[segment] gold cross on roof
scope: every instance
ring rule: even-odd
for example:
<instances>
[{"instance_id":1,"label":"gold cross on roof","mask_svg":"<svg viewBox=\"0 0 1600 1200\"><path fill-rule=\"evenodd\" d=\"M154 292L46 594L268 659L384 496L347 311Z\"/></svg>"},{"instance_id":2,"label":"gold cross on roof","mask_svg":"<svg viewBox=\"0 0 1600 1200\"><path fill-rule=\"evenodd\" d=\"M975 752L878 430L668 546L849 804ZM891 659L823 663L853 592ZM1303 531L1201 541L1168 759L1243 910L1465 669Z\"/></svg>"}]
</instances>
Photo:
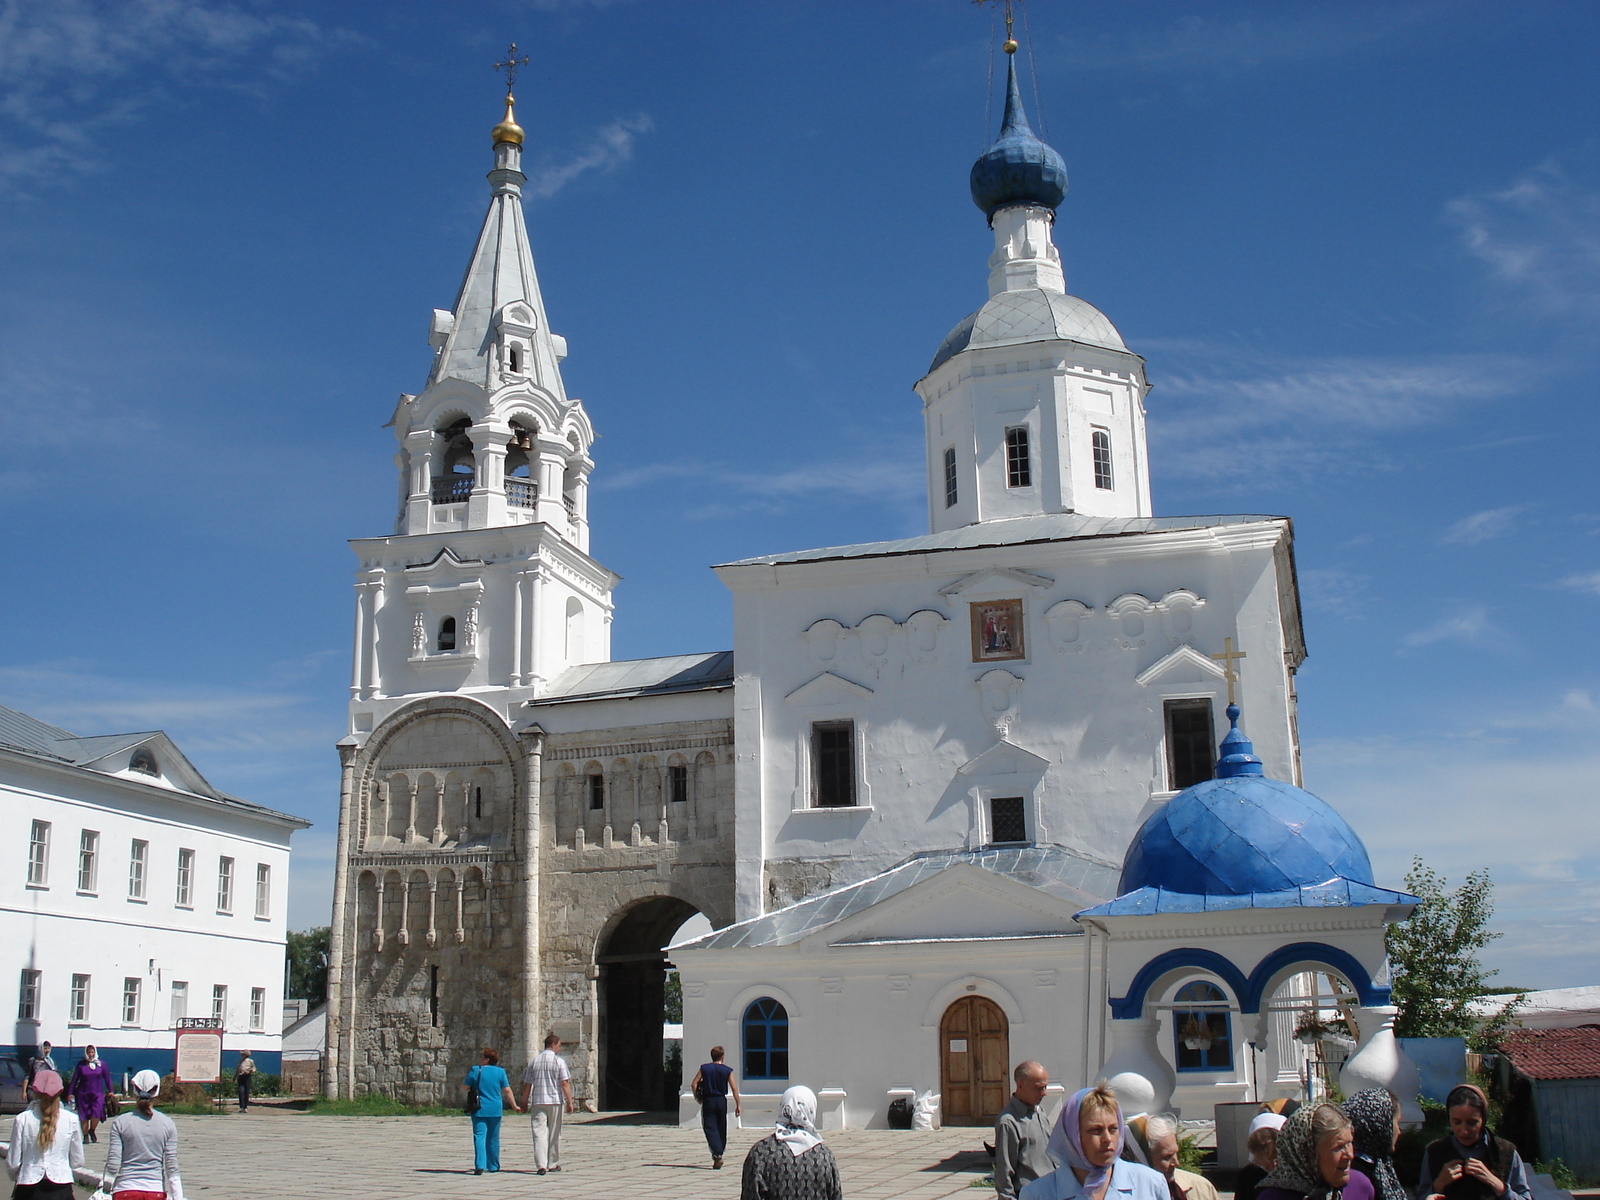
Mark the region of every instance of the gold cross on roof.
<instances>
[{"instance_id":1,"label":"gold cross on roof","mask_svg":"<svg viewBox=\"0 0 1600 1200\"><path fill-rule=\"evenodd\" d=\"M525 54L518 58L517 53L518 46L513 42L509 47L505 61L493 64L493 69L498 70L504 69L507 73L507 88L509 94L513 89L515 74L518 67L529 62L529 57Z\"/></svg>"},{"instance_id":2,"label":"gold cross on roof","mask_svg":"<svg viewBox=\"0 0 1600 1200\"><path fill-rule=\"evenodd\" d=\"M1220 654L1212 654L1211 658L1222 662L1224 675L1228 685L1228 700L1230 705L1235 703L1235 685L1239 678L1238 674L1234 669L1234 662L1247 656L1246 651L1234 651L1232 638L1228 636L1225 640L1225 651Z\"/></svg>"}]
</instances>

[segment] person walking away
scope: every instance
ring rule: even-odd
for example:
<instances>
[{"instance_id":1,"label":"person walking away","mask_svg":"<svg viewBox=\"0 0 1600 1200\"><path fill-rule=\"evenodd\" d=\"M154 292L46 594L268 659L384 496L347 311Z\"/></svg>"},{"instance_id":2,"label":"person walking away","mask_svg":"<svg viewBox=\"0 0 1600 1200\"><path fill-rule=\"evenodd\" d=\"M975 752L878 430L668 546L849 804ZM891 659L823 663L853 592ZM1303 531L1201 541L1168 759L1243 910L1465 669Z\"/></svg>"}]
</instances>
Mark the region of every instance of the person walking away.
<instances>
[{"instance_id":1,"label":"person walking away","mask_svg":"<svg viewBox=\"0 0 1600 1200\"><path fill-rule=\"evenodd\" d=\"M1526 1168L1513 1142L1492 1133L1488 1127L1488 1102L1481 1089L1465 1083L1449 1091L1446 1102L1451 1134L1426 1146L1416 1193L1418 1200L1440 1195L1449 1200L1531 1200L1531 1190Z\"/></svg>"},{"instance_id":2,"label":"person walking away","mask_svg":"<svg viewBox=\"0 0 1600 1200\"><path fill-rule=\"evenodd\" d=\"M995 1145L993 1179L997 1200L1017 1200L1018 1193L1025 1184L1054 1170L1056 1165L1046 1152L1051 1129L1040 1108L1049 1083L1048 1070L1033 1059L1018 1064L1014 1071L1014 1093L998 1115L995 1125Z\"/></svg>"},{"instance_id":3,"label":"person walking away","mask_svg":"<svg viewBox=\"0 0 1600 1200\"><path fill-rule=\"evenodd\" d=\"M52 1044L48 1041L43 1041L39 1048L39 1053L30 1059L27 1073L28 1081L28 1086L25 1090L25 1099L33 1098L32 1083L35 1076L44 1071L59 1072L53 1060L52 1051Z\"/></svg>"},{"instance_id":4,"label":"person walking away","mask_svg":"<svg viewBox=\"0 0 1600 1200\"><path fill-rule=\"evenodd\" d=\"M725 1051L721 1045L710 1048L710 1062L700 1066L691 1082L691 1091L701 1106L702 1128L713 1160L712 1169L719 1170L723 1167L727 1138L727 1099L730 1089L734 1098L736 1117L742 1115L741 1099L731 1068L724 1064Z\"/></svg>"},{"instance_id":5,"label":"person walking away","mask_svg":"<svg viewBox=\"0 0 1600 1200\"><path fill-rule=\"evenodd\" d=\"M253 1078L256 1068L249 1051L243 1051L235 1073L238 1104L238 1111L242 1113L248 1111L251 1095Z\"/></svg>"},{"instance_id":6,"label":"person walking away","mask_svg":"<svg viewBox=\"0 0 1600 1200\"><path fill-rule=\"evenodd\" d=\"M817 1098L809 1087L797 1085L784 1091L774 1132L752 1144L743 1164L740 1200L843 1200L838 1164L816 1128Z\"/></svg>"},{"instance_id":7,"label":"person walking away","mask_svg":"<svg viewBox=\"0 0 1600 1200\"><path fill-rule=\"evenodd\" d=\"M1164 1178L1147 1166L1121 1158L1126 1131L1116 1095L1102 1083L1096 1087L1080 1089L1065 1100L1046 1149L1059 1167L1023 1186L1018 1200L1169 1200Z\"/></svg>"},{"instance_id":8,"label":"person walking away","mask_svg":"<svg viewBox=\"0 0 1600 1200\"><path fill-rule=\"evenodd\" d=\"M463 1083L471 1119L474 1149L474 1174L499 1172L500 1127L506 1105L516 1112L523 1111L516 1103L507 1074L498 1064L498 1053L494 1048L486 1047L482 1050L480 1064L472 1067Z\"/></svg>"},{"instance_id":9,"label":"person walking away","mask_svg":"<svg viewBox=\"0 0 1600 1200\"><path fill-rule=\"evenodd\" d=\"M1353 1168L1366 1176L1373 1184L1376 1200L1411 1200L1396 1170L1392 1156L1401 1134L1400 1104L1393 1093L1381 1087L1357 1092L1339 1106L1352 1123L1355 1156Z\"/></svg>"},{"instance_id":10,"label":"person walking away","mask_svg":"<svg viewBox=\"0 0 1600 1200\"><path fill-rule=\"evenodd\" d=\"M1202 1176L1183 1169L1179 1166L1180 1158L1179 1125L1176 1117L1170 1114L1154 1114L1144 1119L1144 1133L1150 1166L1164 1177L1171 1200L1219 1200L1216 1188Z\"/></svg>"},{"instance_id":11,"label":"person walking away","mask_svg":"<svg viewBox=\"0 0 1600 1200\"><path fill-rule=\"evenodd\" d=\"M74 1068L68 1090L80 1123L84 1125L84 1137L87 1142L97 1142L97 1125L106 1118L107 1100L112 1088L109 1071L104 1062L98 1058L96 1046L85 1045L85 1058Z\"/></svg>"},{"instance_id":12,"label":"person walking away","mask_svg":"<svg viewBox=\"0 0 1600 1200\"><path fill-rule=\"evenodd\" d=\"M1273 1112L1262 1112L1253 1118L1248 1128L1246 1146L1251 1161L1236 1175L1234 1187L1234 1200L1255 1200L1256 1192L1261 1182L1276 1165L1276 1141L1278 1132L1286 1121L1285 1117Z\"/></svg>"},{"instance_id":13,"label":"person walking away","mask_svg":"<svg viewBox=\"0 0 1600 1200\"><path fill-rule=\"evenodd\" d=\"M111 1121L107 1161L101 1186L117 1200L184 1200L179 1170L176 1127L171 1118L153 1108L161 1086L161 1078L155 1071L146 1069L135 1073L130 1082L136 1103L133 1109L121 1114Z\"/></svg>"},{"instance_id":14,"label":"person walking away","mask_svg":"<svg viewBox=\"0 0 1600 1200\"><path fill-rule=\"evenodd\" d=\"M1276 1144L1277 1164L1258 1187L1255 1200L1374 1200L1372 1183L1361 1173L1353 1171L1354 1152L1353 1133L1349 1119L1339 1108L1326 1102L1298 1109L1279 1131Z\"/></svg>"},{"instance_id":15,"label":"person walking away","mask_svg":"<svg viewBox=\"0 0 1600 1200\"><path fill-rule=\"evenodd\" d=\"M548 1032L544 1040L544 1049L527 1065L522 1076L521 1102L530 1114L536 1171L540 1175L561 1170L559 1143L563 1112L572 1113L573 1103L569 1067L559 1056L562 1040L553 1032Z\"/></svg>"},{"instance_id":16,"label":"person walking away","mask_svg":"<svg viewBox=\"0 0 1600 1200\"><path fill-rule=\"evenodd\" d=\"M7 1172L16 1186L12 1193L14 1200L74 1200L74 1171L84 1163L81 1129L76 1115L60 1103L64 1084L59 1074L51 1068L37 1072L30 1085L35 1099L14 1119L7 1157Z\"/></svg>"}]
</instances>

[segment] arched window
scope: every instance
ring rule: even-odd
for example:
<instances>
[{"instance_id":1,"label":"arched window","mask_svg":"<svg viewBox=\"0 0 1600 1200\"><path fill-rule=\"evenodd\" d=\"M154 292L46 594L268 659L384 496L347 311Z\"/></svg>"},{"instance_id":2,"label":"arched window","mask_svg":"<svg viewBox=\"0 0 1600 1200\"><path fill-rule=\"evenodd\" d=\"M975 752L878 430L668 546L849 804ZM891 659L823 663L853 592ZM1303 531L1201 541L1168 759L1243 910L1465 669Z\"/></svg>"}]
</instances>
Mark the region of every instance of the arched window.
<instances>
[{"instance_id":1,"label":"arched window","mask_svg":"<svg viewBox=\"0 0 1600 1200\"><path fill-rule=\"evenodd\" d=\"M481 819L483 815L483 796L481 787L474 787L474 815L475 819Z\"/></svg>"},{"instance_id":2,"label":"arched window","mask_svg":"<svg viewBox=\"0 0 1600 1200\"><path fill-rule=\"evenodd\" d=\"M456 650L456 641L457 625L455 617L445 617L440 623L437 641L437 651L442 652L452 652Z\"/></svg>"},{"instance_id":3,"label":"arched window","mask_svg":"<svg viewBox=\"0 0 1600 1200\"><path fill-rule=\"evenodd\" d=\"M153 776L159 776L159 769L153 754L147 749L141 748L133 752L128 765L129 770Z\"/></svg>"},{"instance_id":4,"label":"arched window","mask_svg":"<svg viewBox=\"0 0 1600 1200\"><path fill-rule=\"evenodd\" d=\"M787 1011L780 1002L770 997L762 997L751 1003L745 1011L742 1022L743 1046L743 1076L748 1079L787 1079L789 1075L789 1048Z\"/></svg>"},{"instance_id":5,"label":"arched window","mask_svg":"<svg viewBox=\"0 0 1600 1200\"><path fill-rule=\"evenodd\" d=\"M944 492L946 508L955 506L959 498L956 454L954 448L947 448L943 455Z\"/></svg>"},{"instance_id":6,"label":"arched window","mask_svg":"<svg viewBox=\"0 0 1600 1200\"><path fill-rule=\"evenodd\" d=\"M511 345L508 350L508 364L510 372L519 374L522 368L521 359L521 350L517 345Z\"/></svg>"},{"instance_id":7,"label":"arched window","mask_svg":"<svg viewBox=\"0 0 1600 1200\"><path fill-rule=\"evenodd\" d=\"M1029 431L1026 426L1009 427L1005 432L1007 472L1007 486L1012 488L1031 487L1031 463Z\"/></svg>"},{"instance_id":8,"label":"arched window","mask_svg":"<svg viewBox=\"0 0 1600 1200\"><path fill-rule=\"evenodd\" d=\"M475 458L473 444L467 432L470 426L469 420L463 417L437 432L444 443L440 463L442 470L433 480L433 502L439 504L464 502L470 497L475 479Z\"/></svg>"},{"instance_id":9,"label":"arched window","mask_svg":"<svg viewBox=\"0 0 1600 1200\"><path fill-rule=\"evenodd\" d=\"M1175 1008L1172 1015L1176 1049L1176 1063L1179 1071L1231 1071L1233 1067L1231 1043L1230 1014L1226 1009L1209 1006L1225 1003L1225 993L1213 983L1196 980L1179 988L1174 997ZM1180 1006L1186 1003L1207 1003L1206 1009L1185 1010Z\"/></svg>"},{"instance_id":10,"label":"arched window","mask_svg":"<svg viewBox=\"0 0 1600 1200\"><path fill-rule=\"evenodd\" d=\"M1114 486L1110 436L1106 430L1096 429L1092 433L1092 448L1095 483L1096 488L1104 490L1113 490Z\"/></svg>"}]
</instances>

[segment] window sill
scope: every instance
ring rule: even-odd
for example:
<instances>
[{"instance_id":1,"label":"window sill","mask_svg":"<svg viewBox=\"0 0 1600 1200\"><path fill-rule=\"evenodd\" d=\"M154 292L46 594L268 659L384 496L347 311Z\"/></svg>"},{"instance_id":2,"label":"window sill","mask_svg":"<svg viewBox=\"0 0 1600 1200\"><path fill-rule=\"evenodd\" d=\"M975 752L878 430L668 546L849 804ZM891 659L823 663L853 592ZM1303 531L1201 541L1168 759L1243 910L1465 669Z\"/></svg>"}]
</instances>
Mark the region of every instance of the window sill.
<instances>
[{"instance_id":1,"label":"window sill","mask_svg":"<svg viewBox=\"0 0 1600 1200\"><path fill-rule=\"evenodd\" d=\"M869 812L874 811L872 804L864 805L838 806L811 806L791 809L791 815L824 813L825 814L843 814Z\"/></svg>"},{"instance_id":2,"label":"window sill","mask_svg":"<svg viewBox=\"0 0 1600 1200\"><path fill-rule=\"evenodd\" d=\"M68 1028L84 1028L89 1027L89 1022L85 1020L68 1021Z\"/></svg>"},{"instance_id":3,"label":"window sill","mask_svg":"<svg viewBox=\"0 0 1600 1200\"><path fill-rule=\"evenodd\" d=\"M476 650L459 650L413 654L408 659L408 663L413 666L427 667L465 663L475 663L479 656Z\"/></svg>"},{"instance_id":4,"label":"window sill","mask_svg":"<svg viewBox=\"0 0 1600 1200\"><path fill-rule=\"evenodd\" d=\"M146 899L138 897L133 897L131 896L126 898L128 903L135 904L144 905L148 903Z\"/></svg>"},{"instance_id":5,"label":"window sill","mask_svg":"<svg viewBox=\"0 0 1600 1200\"><path fill-rule=\"evenodd\" d=\"M29 882L25 886L28 890L43 891L50 890L48 884L40 883L35 883Z\"/></svg>"},{"instance_id":6,"label":"window sill","mask_svg":"<svg viewBox=\"0 0 1600 1200\"><path fill-rule=\"evenodd\" d=\"M265 922L269 922L272 918L268 915L264 915L257 913L253 920Z\"/></svg>"},{"instance_id":7,"label":"window sill","mask_svg":"<svg viewBox=\"0 0 1600 1200\"><path fill-rule=\"evenodd\" d=\"M216 909L215 915L227 917L231 918L235 914L230 910Z\"/></svg>"},{"instance_id":8,"label":"window sill","mask_svg":"<svg viewBox=\"0 0 1600 1200\"><path fill-rule=\"evenodd\" d=\"M21 1025L25 1025L37 1027L41 1024L41 1019L34 1017L17 1017L16 1024Z\"/></svg>"},{"instance_id":9,"label":"window sill","mask_svg":"<svg viewBox=\"0 0 1600 1200\"><path fill-rule=\"evenodd\" d=\"M78 896L88 898L98 898L98 891L90 891L82 889L78 889L75 894Z\"/></svg>"}]
</instances>

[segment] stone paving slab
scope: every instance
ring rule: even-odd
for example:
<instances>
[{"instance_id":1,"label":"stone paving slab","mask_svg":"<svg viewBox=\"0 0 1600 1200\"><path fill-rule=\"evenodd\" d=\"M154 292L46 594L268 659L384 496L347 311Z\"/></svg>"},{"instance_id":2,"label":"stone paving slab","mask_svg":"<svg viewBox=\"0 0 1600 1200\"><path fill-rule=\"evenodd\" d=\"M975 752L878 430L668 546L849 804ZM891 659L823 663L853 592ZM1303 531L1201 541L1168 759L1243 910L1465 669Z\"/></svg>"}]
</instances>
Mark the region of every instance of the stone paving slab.
<instances>
[{"instance_id":1,"label":"stone paving slab","mask_svg":"<svg viewBox=\"0 0 1600 1200\"><path fill-rule=\"evenodd\" d=\"M713 1173L701 1133L672 1125L621 1123L617 1117L575 1117L562 1129L563 1172L539 1177L534 1172L528 1118L509 1116L502 1130L502 1170L496 1175L473 1176L470 1126L466 1117L331 1117L261 1109L241 1116L176 1116L185 1195L216 1200L345 1200L472 1200L539 1195L551 1200L591 1200L605 1196L645 1200L737 1200L743 1154L766 1130L731 1130L725 1169ZM928 1133L897 1131L837 1131L826 1137L839 1161L845 1196L865 1200L933 1200L965 1192L987 1169L980 1157L987 1129L951 1129ZM85 1146L87 1165L102 1168L108 1146L104 1132L99 1143ZM0 1140L9 1140L11 1119L0 1120ZM993 1196L988 1190L972 1189L973 1200Z\"/></svg>"}]
</instances>

